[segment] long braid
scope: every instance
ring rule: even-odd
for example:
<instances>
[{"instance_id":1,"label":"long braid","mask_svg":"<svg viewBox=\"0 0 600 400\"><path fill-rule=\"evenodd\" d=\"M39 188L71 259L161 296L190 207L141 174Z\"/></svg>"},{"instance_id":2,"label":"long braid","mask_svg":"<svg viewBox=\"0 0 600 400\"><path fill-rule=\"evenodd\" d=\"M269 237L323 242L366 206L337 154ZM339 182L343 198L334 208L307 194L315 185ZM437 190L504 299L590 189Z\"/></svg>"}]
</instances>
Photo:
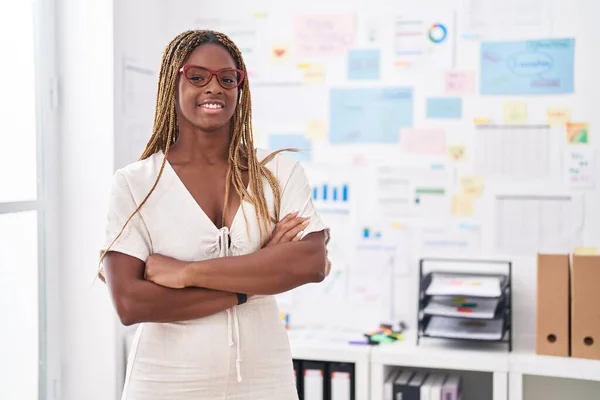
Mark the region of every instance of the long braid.
<instances>
[{"instance_id":1,"label":"long braid","mask_svg":"<svg viewBox=\"0 0 600 400\"><path fill-rule=\"evenodd\" d=\"M278 153L287 149L274 152L259 162L255 153L251 120L251 103L249 83L246 76L241 86L241 94L237 108L231 120L231 140L228 156L228 168L226 176L225 193L222 220L224 221L228 203L230 187L240 196L240 202L247 201L255 207L256 216L260 224L260 241L262 246L269 224L279 221L281 197L281 190L276 178L266 165ZM108 251L123 233L128 223L146 202L157 186L165 167L170 146L176 142L179 135L176 108L176 90L179 70L189 55L197 46L208 43L218 43L227 49L240 69L246 72L246 67L239 49L225 34L207 30L184 31L174 38L163 52L156 97L153 132L139 160L145 159L162 150L164 155L156 180L148 193L125 222L120 232L100 257L99 278L104 280L101 264ZM264 177L272 190L274 201L274 209L271 214L268 208L263 182ZM249 185L248 189L243 183L243 171L248 171ZM249 187L253 194L248 191Z\"/></svg>"}]
</instances>

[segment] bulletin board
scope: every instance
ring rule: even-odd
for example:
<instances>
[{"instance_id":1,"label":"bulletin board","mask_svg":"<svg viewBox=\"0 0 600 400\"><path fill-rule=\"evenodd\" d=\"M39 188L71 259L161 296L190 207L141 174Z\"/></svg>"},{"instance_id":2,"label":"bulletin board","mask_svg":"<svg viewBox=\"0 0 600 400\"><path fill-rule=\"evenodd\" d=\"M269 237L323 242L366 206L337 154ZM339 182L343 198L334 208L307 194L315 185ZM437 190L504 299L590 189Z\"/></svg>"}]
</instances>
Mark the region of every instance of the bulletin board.
<instances>
[{"instance_id":1,"label":"bulletin board","mask_svg":"<svg viewBox=\"0 0 600 400\"><path fill-rule=\"evenodd\" d=\"M572 252L580 248L596 248L600 239L594 230L599 218L591 210L590 202L597 199L595 149L589 121L593 118L585 87L579 83L592 72L577 60L593 48L573 21L556 22L560 9L550 0L490 1L486 0L398 2L374 1L367 9L362 2L348 0L294 4L290 2L236 2L235 11L227 7L207 8L198 16L191 14L172 21L173 29L216 29L227 34L243 51L251 87L254 132L258 147L273 149L296 147L302 151L294 156L304 165L313 189L313 201L324 222L331 227L330 256L333 270L324 282L305 286L277 296L282 310L289 313L292 326L369 330L383 321L414 321L416 306L416 259L428 255L453 257L533 259L537 252ZM524 291L535 287L531 263L520 287Z\"/></svg>"}]
</instances>

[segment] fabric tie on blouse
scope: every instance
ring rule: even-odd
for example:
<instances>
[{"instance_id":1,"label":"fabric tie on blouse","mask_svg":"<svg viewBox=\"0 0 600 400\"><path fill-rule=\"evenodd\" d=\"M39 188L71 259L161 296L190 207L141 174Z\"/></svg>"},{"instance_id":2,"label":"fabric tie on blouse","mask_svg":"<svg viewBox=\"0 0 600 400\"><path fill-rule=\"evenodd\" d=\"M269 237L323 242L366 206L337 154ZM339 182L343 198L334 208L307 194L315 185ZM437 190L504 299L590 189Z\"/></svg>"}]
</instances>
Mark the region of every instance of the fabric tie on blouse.
<instances>
[{"instance_id":1,"label":"fabric tie on blouse","mask_svg":"<svg viewBox=\"0 0 600 400\"><path fill-rule=\"evenodd\" d=\"M237 381L242 382L241 367L241 354L239 326L239 320L237 312L237 306L233 306L231 309L227 309L228 331L228 342L230 347L236 344L236 359L235 363L236 365ZM231 239L229 234L229 230L227 227L223 227L218 231L216 243L218 243L219 257L226 257L230 255L230 251ZM234 343L233 333L234 329L236 338Z\"/></svg>"}]
</instances>

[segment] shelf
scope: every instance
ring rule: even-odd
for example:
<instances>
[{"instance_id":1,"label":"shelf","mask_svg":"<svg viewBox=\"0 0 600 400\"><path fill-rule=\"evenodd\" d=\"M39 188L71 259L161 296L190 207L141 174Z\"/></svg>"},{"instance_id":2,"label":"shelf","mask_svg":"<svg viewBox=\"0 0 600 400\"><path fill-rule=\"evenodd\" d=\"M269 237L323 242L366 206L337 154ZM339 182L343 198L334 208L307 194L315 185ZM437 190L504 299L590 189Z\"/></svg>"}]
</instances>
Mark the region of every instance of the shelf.
<instances>
[{"instance_id":1,"label":"shelf","mask_svg":"<svg viewBox=\"0 0 600 400\"><path fill-rule=\"evenodd\" d=\"M425 338L421 338L422 342L418 347L412 338L406 338L405 341L372 347L371 362L391 366L406 366L422 368L490 372L507 372L509 368L509 355L503 345L487 344L483 348L479 343L470 342L466 343L456 342L449 343L436 340L426 344Z\"/></svg>"},{"instance_id":2,"label":"shelf","mask_svg":"<svg viewBox=\"0 0 600 400\"><path fill-rule=\"evenodd\" d=\"M573 379L588 380L600 382L600 360L592 360L569 357L547 356L535 354L533 347L529 348L518 348L514 350L509 359L509 368L510 372L525 375L531 375L552 377Z\"/></svg>"}]
</instances>

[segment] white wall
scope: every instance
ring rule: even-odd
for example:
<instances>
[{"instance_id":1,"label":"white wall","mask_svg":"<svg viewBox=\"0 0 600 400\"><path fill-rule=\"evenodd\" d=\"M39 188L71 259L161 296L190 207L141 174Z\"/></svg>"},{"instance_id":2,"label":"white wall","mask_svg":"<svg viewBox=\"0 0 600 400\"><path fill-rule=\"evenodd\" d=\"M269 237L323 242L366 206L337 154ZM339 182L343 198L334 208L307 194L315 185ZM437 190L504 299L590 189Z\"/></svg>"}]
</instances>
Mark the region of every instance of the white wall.
<instances>
[{"instance_id":1,"label":"white wall","mask_svg":"<svg viewBox=\"0 0 600 400\"><path fill-rule=\"evenodd\" d=\"M122 365L121 354L117 353L118 324L105 287L99 280L94 281L98 260L99 250L103 237L109 185L115 168L115 133L122 132L122 120L116 110L120 93L118 65L121 54L127 49L133 55L156 62L156 55L145 55L160 42L153 34L160 32L162 1L84 2L76 0L57 0L59 85L60 89L59 141L61 186L60 191L60 270L55 272L62 277L60 282L62 323L62 359L60 400L99 400L116 399L120 392L120 380L117 373Z\"/></svg>"}]
</instances>

